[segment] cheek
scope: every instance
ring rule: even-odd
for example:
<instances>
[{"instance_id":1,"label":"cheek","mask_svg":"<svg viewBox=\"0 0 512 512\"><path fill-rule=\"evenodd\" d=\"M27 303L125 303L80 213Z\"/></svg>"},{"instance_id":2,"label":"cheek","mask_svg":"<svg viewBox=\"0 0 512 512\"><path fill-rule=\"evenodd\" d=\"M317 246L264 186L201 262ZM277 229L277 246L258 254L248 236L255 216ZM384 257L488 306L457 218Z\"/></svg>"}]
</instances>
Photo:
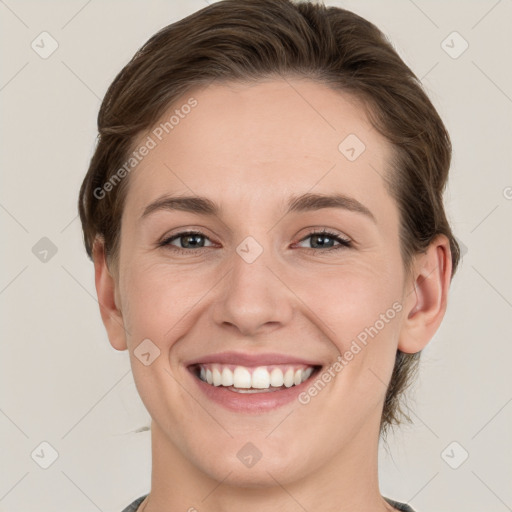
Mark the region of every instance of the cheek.
<instances>
[{"instance_id":1,"label":"cheek","mask_svg":"<svg viewBox=\"0 0 512 512\"><path fill-rule=\"evenodd\" d=\"M314 276L304 275L297 293L312 310L319 319L315 324L323 326L323 331L339 354L337 358L338 364L332 367L336 382L342 388L337 395L339 401L351 403L354 408L359 400L364 400L367 405L376 404L382 399L394 365L402 312L402 279L398 265L393 272L390 263L386 264L381 259L381 263L349 265L330 271L316 272Z\"/></svg>"},{"instance_id":2,"label":"cheek","mask_svg":"<svg viewBox=\"0 0 512 512\"><path fill-rule=\"evenodd\" d=\"M398 322L393 321L400 306L401 294L401 277L398 271L391 271L391 265L377 262L364 264L360 261L356 264L344 264L336 268L322 269L309 272L304 272L294 288L297 294L324 324L329 337L341 350L360 334L364 337L365 330L377 324L378 331L392 331Z\"/></svg>"},{"instance_id":3,"label":"cheek","mask_svg":"<svg viewBox=\"0 0 512 512\"><path fill-rule=\"evenodd\" d=\"M145 265L141 263L127 269L123 290L124 298L123 302L126 306L125 322L129 325L130 337L135 345L145 338L149 338L162 348L176 338L183 322L189 313L193 314L200 306L200 299L215 283L215 274L198 271L188 271L164 264L153 264Z\"/></svg>"}]
</instances>

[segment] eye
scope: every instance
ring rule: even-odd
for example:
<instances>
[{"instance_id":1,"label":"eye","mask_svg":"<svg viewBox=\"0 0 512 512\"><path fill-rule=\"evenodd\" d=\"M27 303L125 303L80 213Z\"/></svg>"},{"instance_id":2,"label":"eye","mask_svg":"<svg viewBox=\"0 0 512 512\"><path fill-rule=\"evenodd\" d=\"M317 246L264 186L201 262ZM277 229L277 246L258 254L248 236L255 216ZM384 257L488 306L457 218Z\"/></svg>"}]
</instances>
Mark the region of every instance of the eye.
<instances>
[{"instance_id":1,"label":"eye","mask_svg":"<svg viewBox=\"0 0 512 512\"><path fill-rule=\"evenodd\" d=\"M208 247L214 246L206 235L198 231L187 231L178 233L166 238L157 244L160 247L167 247L172 250L183 253L189 253L195 250L199 250ZM325 229L324 230L311 232L298 243L302 243L311 238L310 247L302 247L309 250L322 249L325 251L335 250L345 248L352 247L352 243L350 239L345 238L338 234ZM205 245L205 241L209 241L211 245Z\"/></svg>"},{"instance_id":2,"label":"eye","mask_svg":"<svg viewBox=\"0 0 512 512\"><path fill-rule=\"evenodd\" d=\"M161 247L173 246L171 248L179 252L190 252L195 249L201 249L205 247L205 241L209 239L203 233L196 231L188 231L175 234L161 241L158 245ZM178 246L173 242L178 242Z\"/></svg>"},{"instance_id":3,"label":"eye","mask_svg":"<svg viewBox=\"0 0 512 512\"><path fill-rule=\"evenodd\" d=\"M311 247L304 247L307 249L315 249L334 250L346 248L352 246L351 240L345 238L338 234L325 229L321 231L316 231L309 234L299 242L301 243L311 238ZM334 245L335 242L339 245Z\"/></svg>"}]
</instances>

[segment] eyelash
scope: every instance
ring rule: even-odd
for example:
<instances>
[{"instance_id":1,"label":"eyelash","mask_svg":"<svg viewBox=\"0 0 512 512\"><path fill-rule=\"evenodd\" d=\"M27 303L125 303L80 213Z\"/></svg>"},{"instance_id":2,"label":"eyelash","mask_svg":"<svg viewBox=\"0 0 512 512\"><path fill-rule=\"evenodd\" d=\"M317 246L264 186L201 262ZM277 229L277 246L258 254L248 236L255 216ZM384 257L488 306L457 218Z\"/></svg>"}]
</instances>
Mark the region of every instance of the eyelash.
<instances>
[{"instance_id":1,"label":"eyelash","mask_svg":"<svg viewBox=\"0 0 512 512\"><path fill-rule=\"evenodd\" d=\"M339 235L326 229L319 231L313 231L298 241L302 242L311 237L316 236L321 236L330 238L339 243L338 246L323 249L321 248L306 248L304 249L317 252L320 250L323 252L328 252L343 249L350 248L353 246L351 241L342 237ZM165 239L158 243L158 247L168 247L172 250L181 254L184 254L205 249L205 247L201 247L198 249L190 249L182 248L171 245L171 242L185 236L192 236L197 235L209 239L203 233L196 231L185 231L173 235Z\"/></svg>"}]
</instances>

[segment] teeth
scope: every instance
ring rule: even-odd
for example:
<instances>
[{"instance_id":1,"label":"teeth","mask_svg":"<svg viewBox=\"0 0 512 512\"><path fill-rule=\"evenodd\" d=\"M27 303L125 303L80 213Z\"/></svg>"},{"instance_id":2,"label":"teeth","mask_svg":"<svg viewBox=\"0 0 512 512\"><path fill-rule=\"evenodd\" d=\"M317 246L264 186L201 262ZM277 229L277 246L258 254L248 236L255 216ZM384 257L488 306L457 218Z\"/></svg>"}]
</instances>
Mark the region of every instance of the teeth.
<instances>
[{"instance_id":1,"label":"teeth","mask_svg":"<svg viewBox=\"0 0 512 512\"><path fill-rule=\"evenodd\" d=\"M263 366L254 368L248 368L241 366L236 366L233 370L227 365L212 364L214 365L201 365L199 372L200 379L214 386L232 387L236 389L245 390L254 390L251 392L258 392L255 390L270 390L270 388L279 388L284 387L289 388L295 385L299 385L310 377L313 372L313 367L283 367L268 367Z\"/></svg>"},{"instance_id":2,"label":"teeth","mask_svg":"<svg viewBox=\"0 0 512 512\"><path fill-rule=\"evenodd\" d=\"M217 368L213 368L212 372L213 378L213 385L216 386L217 386L221 385L222 381L222 377L220 372Z\"/></svg>"},{"instance_id":3,"label":"teeth","mask_svg":"<svg viewBox=\"0 0 512 512\"><path fill-rule=\"evenodd\" d=\"M270 387L270 376L268 371L263 367L258 367L253 371L252 378L252 388L261 389L266 389Z\"/></svg>"},{"instance_id":4,"label":"teeth","mask_svg":"<svg viewBox=\"0 0 512 512\"><path fill-rule=\"evenodd\" d=\"M229 368L225 367L222 371L222 386L232 386L234 382L233 379L233 374Z\"/></svg>"},{"instance_id":5,"label":"teeth","mask_svg":"<svg viewBox=\"0 0 512 512\"><path fill-rule=\"evenodd\" d=\"M311 375L313 371L313 368L309 367L303 373L302 378L302 382L303 382L308 379Z\"/></svg>"},{"instance_id":6,"label":"teeth","mask_svg":"<svg viewBox=\"0 0 512 512\"><path fill-rule=\"evenodd\" d=\"M294 384L294 373L293 369L288 369L284 375L284 383L285 387L289 388L290 387Z\"/></svg>"},{"instance_id":7,"label":"teeth","mask_svg":"<svg viewBox=\"0 0 512 512\"><path fill-rule=\"evenodd\" d=\"M233 376L233 385L238 388L251 388L251 374L246 368L238 366L235 369Z\"/></svg>"},{"instance_id":8,"label":"teeth","mask_svg":"<svg viewBox=\"0 0 512 512\"><path fill-rule=\"evenodd\" d=\"M284 382L284 379L283 374L281 370L277 368L276 368L274 369L273 369L270 375L270 382L271 386L275 387L279 387L283 386Z\"/></svg>"}]
</instances>

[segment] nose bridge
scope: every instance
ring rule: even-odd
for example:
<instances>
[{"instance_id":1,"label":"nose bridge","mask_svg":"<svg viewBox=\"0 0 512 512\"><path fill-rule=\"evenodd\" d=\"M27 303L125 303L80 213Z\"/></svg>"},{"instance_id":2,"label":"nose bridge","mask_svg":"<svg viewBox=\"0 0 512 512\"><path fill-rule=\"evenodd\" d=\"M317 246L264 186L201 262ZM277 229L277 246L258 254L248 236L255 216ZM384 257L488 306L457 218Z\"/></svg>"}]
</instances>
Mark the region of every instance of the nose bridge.
<instances>
[{"instance_id":1,"label":"nose bridge","mask_svg":"<svg viewBox=\"0 0 512 512\"><path fill-rule=\"evenodd\" d=\"M216 304L215 321L219 324L230 324L237 327L239 331L246 335L255 333L264 326L282 324L286 323L291 318L292 310L292 305L288 291L275 275L276 262L271 249L262 245L254 237L248 236L236 248L231 257L231 269L224 284L222 296Z\"/></svg>"}]
</instances>

